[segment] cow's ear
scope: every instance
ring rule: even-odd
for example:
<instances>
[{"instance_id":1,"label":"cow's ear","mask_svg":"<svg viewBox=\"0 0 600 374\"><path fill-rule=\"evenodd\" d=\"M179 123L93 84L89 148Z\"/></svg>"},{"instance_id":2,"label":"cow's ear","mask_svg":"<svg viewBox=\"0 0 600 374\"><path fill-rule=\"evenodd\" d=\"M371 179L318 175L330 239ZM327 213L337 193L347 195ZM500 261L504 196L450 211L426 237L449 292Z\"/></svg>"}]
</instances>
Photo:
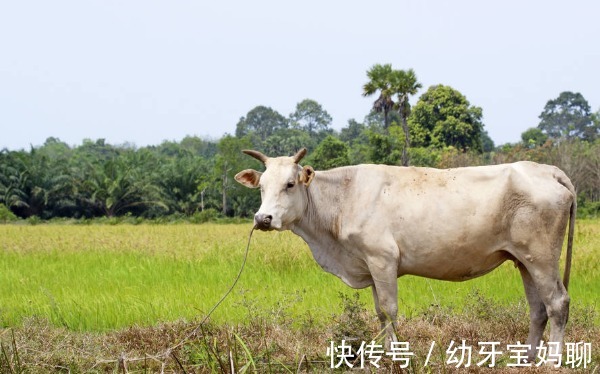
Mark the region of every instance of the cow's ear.
<instances>
[{"instance_id":1,"label":"cow's ear","mask_svg":"<svg viewBox=\"0 0 600 374\"><path fill-rule=\"evenodd\" d=\"M300 182L304 184L307 188L309 186L313 179L315 174L313 167L309 166L304 166L302 169L300 177Z\"/></svg>"},{"instance_id":2,"label":"cow's ear","mask_svg":"<svg viewBox=\"0 0 600 374\"><path fill-rule=\"evenodd\" d=\"M260 179L262 173L255 170L250 169L246 169L236 174L234 178L238 182L243 185L250 188L258 188Z\"/></svg>"}]
</instances>

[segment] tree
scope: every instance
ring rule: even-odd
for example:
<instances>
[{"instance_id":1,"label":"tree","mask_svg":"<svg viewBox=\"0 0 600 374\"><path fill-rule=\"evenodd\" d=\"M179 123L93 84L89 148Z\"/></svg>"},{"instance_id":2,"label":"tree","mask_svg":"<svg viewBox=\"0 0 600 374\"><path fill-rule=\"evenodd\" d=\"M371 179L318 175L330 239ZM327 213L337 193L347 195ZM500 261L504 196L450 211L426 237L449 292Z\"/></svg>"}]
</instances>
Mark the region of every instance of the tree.
<instances>
[{"instance_id":1,"label":"tree","mask_svg":"<svg viewBox=\"0 0 600 374\"><path fill-rule=\"evenodd\" d=\"M89 164L86 173L82 188L86 190L87 202L93 209L98 210L108 217L112 217L128 213L140 213L142 209L146 209L153 206L167 212L168 208L164 202L162 191L153 181L154 166L158 163L149 152L128 151L112 159Z\"/></svg>"},{"instance_id":2,"label":"tree","mask_svg":"<svg viewBox=\"0 0 600 374\"><path fill-rule=\"evenodd\" d=\"M349 155L351 164L358 164L368 162L369 146L369 141L368 130L364 123L360 123L353 119L349 119L348 122L348 126L341 129L339 138L349 146Z\"/></svg>"},{"instance_id":3,"label":"tree","mask_svg":"<svg viewBox=\"0 0 600 374\"><path fill-rule=\"evenodd\" d=\"M31 204L31 208L36 211L35 215L40 215L45 218L52 217L56 217L73 216L77 210L77 205L79 194L77 188L77 182L73 177L71 161L74 153L72 149L65 143L56 138L48 138L42 147L35 149L32 155L29 167L31 176L30 181L32 188L32 193L30 194Z\"/></svg>"},{"instance_id":4,"label":"tree","mask_svg":"<svg viewBox=\"0 0 600 374\"><path fill-rule=\"evenodd\" d=\"M42 148L33 148L28 152L22 151L2 154L0 158L0 203L4 203L8 207L16 214L21 217L37 216L43 218L48 218L52 216L62 216L75 205L74 199L76 195L69 173L69 160L70 150L67 145L60 144L54 138L50 138Z\"/></svg>"},{"instance_id":5,"label":"tree","mask_svg":"<svg viewBox=\"0 0 600 374\"><path fill-rule=\"evenodd\" d=\"M212 158L216 155L217 151L217 146L216 142L204 139L194 136L186 136L181 140L180 144L181 148L192 152L192 154L201 156L207 158Z\"/></svg>"},{"instance_id":6,"label":"tree","mask_svg":"<svg viewBox=\"0 0 600 374\"><path fill-rule=\"evenodd\" d=\"M530 128L525 131L521 134L521 138L524 146L529 147L534 147L543 145L547 141L548 137L540 128L534 127L535 128Z\"/></svg>"},{"instance_id":7,"label":"tree","mask_svg":"<svg viewBox=\"0 0 600 374\"><path fill-rule=\"evenodd\" d=\"M331 135L329 135L320 143L312 154L309 160L314 168L324 170L342 166L349 165L350 161L349 156L349 149L348 145L339 139Z\"/></svg>"},{"instance_id":8,"label":"tree","mask_svg":"<svg viewBox=\"0 0 600 374\"><path fill-rule=\"evenodd\" d=\"M305 99L296 105L295 111L289 116L290 120L290 124L292 128L301 130L307 132L311 137L315 137L319 133L328 131L332 121L332 118L327 111L325 111L319 103L310 99Z\"/></svg>"},{"instance_id":9,"label":"tree","mask_svg":"<svg viewBox=\"0 0 600 374\"><path fill-rule=\"evenodd\" d=\"M160 163L158 179L155 183L161 187L165 196L165 200L171 211L180 212L189 216L200 210L204 210L204 194L212 185L211 172L214 168L214 164L213 159L206 159L190 153L173 157Z\"/></svg>"},{"instance_id":10,"label":"tree","mask_svg":"<svg viewBox=\"0 0 600 374\"><path fill-rule=\"evenodd\" d=\"M246 116L241 118L236 126L236 137L241 138L247 135L252 136L254 148L260 148L263 142L277 131L288 127L288 122L284 116L269 107L261 106L257 106L248 112Z\"/></svg>"},{"instance_id":11,"label":"tree","mask_svg":"<svg viewBox=\"0 0 600 374\"><path fill-rule=\"evenodd\" d=\"M363 96L371 96L379 92L379 96L373 104L373 109L377 112L384 113L384 127L386 130L389 126L389 113L394 107L394 102L392 98L395 93L392 86L392 76L393 72L391 64L374 64L367 72L368 82L363 85Z\"/></svg>"},{"instance_id":12,"label":"tree","mask_svg":"<svg viewBox=\"0 0 600 374\"><path fill-rule=\"evenodd\" d=\"M600 109L599 109L594 113L592 115L592 122L596 129L600 129Z\"/></svg>"},{"instance_id":13,"label":"tree","mask_svg":"<svg viewBox=\"0 0 600 374\"><path fill-rule=\"evenodd\" d=\"M370 145L369 152L369 158L371 162L379 164L398 165L402 157L399 151L400 150L404 135L400 126L394 123L389 127L388 132L381 132L370 130L368 132L368 136Z\"/></svg>"},{"instance_id":14,"label":"tree","mask_svg":"<svg viewBox=\"0 0 600 374\"><path fill-rule=\"evenodd\" d=\"M558 98L548 101L543 111L539 117L541 120L538 127L551 138L556 139L570 139L577 137L586 140L592 140L597 137L597 128L594 123L593 118L589 104L580 93L574 93L567 91L560 94Z\"/></svg>"},{"instance_id":15,"label":"tree","mask_svg":"<svg viewBox=\"0 0 600 374\"><path fill-rule=\"evenodd\" d=\"M366 128L364 124L358 122L354 119L350 119L348 122L348 126L341 129L340 134L340 140L352 145L353 142L357 141L365 129Z\"/></svg>"},{"instance_id":16,"label":"tree","mask_svg":"<svg viewBox=\"0 0 600 374\"><path fill-rule=\"evenodd\" d=\"M304 147L311 149L317 144L316 139L310 137L308 132L292 128L285 129L282 129L277 131L266 139L261 148L264 153L275 156L295 154L298 150Z\"/></svg>"},{"instance_id":17,"label":"tree","mask_svg":"<svg viewBox=\"0 0 600 374\"><path fill-rule=\"evenodd\" d=\"M440 148L447 146L452 146L463 151L469 150L482 151L482 137L483 125L481 121L482 115L482 108L471 106L466 97L456 90L449 86L435 85L430 87L419 99L413 109L408 121L411 132L411 136L415 145L426 147L432 146Z\"/></svg>"},{"instance_id":18,"label":"tree","mask_svg":"<svg viewBox=\"0 0 600 374\"><path fill-rule=\"evenodd\" d=\"M222 211L223 215L233 215L246 216L250 214L258 208L259 204L258 196L249 189L243 187L234 181L234 175L238 172L255 166L253 159L246 156L242 153L242 150L252 148L252 144L249 136L239 138L227 135L220 139L218 146L218 152L214 168L214 174L215 180L219 181L222 200ZM229 204L232 202L237 202L234 204Z\"/></svg>"},{"instance_id":19,"label":"tree","mask_svg":"<svg viewBox=\"0 0 600 374\"><path fill-rule=\"evenodd\" d=\"M407 119L410 113L410 109L409 96L415 95L422 86L417 80L416 75L412 68L408 70L394 70L391 75L391 89L397 96L396 108L400 115L402 127L404 134L404 147L402 153L402 165L408 166L409 161L408 154L408 150L410 146L410 138L409 129L407 123Z\"/></svg>"},{"instance_id":20,"label":"tree","mask_svg":"<svg viewBox=\"0 0 600 374\"><path fill-rule=\"evenodd\" d=\"M548 101L539 117L540 121L538 128L552 139L565 139L580 138L584 140L592 141L600 136L600 127L594 123L590 106L585 98L579 93L574 93L569 91L561 92L558 98Z\"/></svg>"},{"instance_id":21,"label":"tree","mask_svg":"<svg viewBox=\"0 0 600 374\"><path fill-rule=\"evenodd\" d=\"M398 112L404 133L404 146L402 154L402 165L408 165L408 149L410 146L410 136L407 122L407 118L410 112L409 96L416 94L422 86L417 80L414 70L393 70L391 64L380 65L376 63L367 73L369 80L363 87L363 96L370 96L379 92L380 94L378 98L373 104L373 110L384 113L384 129L387 131L391 123L389 114L394 108ZM397 101L392 100L395 94L397 97Z\"/></svg>"},{"instance_id":22,"label":"tree","mask_svg":"<svg viewBox=\"0 0 600 374\"><path fill-rule=\"evenodd\" d=\"M482 150L487 153L491 152L494 150L495 146L494 142L489 135L487 131L488 130L483 129L481 133Z\"/></svg>"},{"instance_id":23,"label":"tree","mask_svg":"<svg viewBox=\"0 0 600 374\"><path fill-rule=\"evenodd\" d=\"M13 212L30 208L27 202L28 197L26 192L27 178L27 168L20 155L25 156L23 152L14 152L2 151L0 154L0 203L13 211Z\"/></svg>"}]
</instances>

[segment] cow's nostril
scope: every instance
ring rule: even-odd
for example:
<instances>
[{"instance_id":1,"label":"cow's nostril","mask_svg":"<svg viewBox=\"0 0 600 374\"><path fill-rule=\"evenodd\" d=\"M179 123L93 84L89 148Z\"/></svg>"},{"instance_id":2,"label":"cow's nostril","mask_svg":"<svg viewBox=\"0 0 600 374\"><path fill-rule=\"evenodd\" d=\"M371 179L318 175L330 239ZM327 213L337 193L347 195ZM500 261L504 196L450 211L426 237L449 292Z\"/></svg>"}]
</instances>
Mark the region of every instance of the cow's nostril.
<instances>
[{"instance_id":1,"label":"cow's nostril","mask_svg":"<svg viewBox=\"0 0 600 374\"><path fill-rule=\"evenodd\" d=\"M270 229L271 224L272 220L272 215L262 214L256 214L255 217L255 223L257 228L262 230L266 230Z\"/></svg>"}]
</instances>

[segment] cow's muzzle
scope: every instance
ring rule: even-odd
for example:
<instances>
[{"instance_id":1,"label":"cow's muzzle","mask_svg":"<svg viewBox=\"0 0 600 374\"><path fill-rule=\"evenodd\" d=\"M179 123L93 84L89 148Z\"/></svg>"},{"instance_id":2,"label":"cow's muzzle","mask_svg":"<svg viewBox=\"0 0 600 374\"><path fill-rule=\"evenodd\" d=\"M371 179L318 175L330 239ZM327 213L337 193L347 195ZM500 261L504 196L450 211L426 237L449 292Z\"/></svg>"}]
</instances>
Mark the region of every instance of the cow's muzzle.
<instances>
[{"instance_id":1,"label":"cow's muzzle","mask_svg":"<svg viewBox=\"0 0 600 374\"><path fill-rule=\"evenodd\" d=\"M264 230L270 230L272 229L271 224L272 220L272 216L270 215L265 214L261 213L257 213L254 218L255 226L257 229Z\"/></svg>"}]
</instances>

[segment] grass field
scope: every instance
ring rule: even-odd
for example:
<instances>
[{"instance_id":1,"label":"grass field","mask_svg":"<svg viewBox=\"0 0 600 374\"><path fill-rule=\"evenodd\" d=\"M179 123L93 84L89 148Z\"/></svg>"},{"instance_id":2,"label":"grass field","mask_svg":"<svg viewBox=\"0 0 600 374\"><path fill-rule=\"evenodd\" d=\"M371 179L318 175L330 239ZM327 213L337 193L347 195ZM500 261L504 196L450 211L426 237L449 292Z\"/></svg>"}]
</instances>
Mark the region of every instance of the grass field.
<instances>
[{"instance_id":1,"label":"grass field","mask_svg":"<svg viewBox=\"0 0 600 374\"><path fill-rule=\"evenodd\" d=\"M230 286L242 262L250 224L147 225L0 225L0 323L3 329L1 334L7 364L15 361L6 355L5 346L18 351L17 341L8 339L8 331L16 331L19 336L29 329L48 329L78 336L112 336L133 327L140 335L168 326L189 326L204 316ZM247 265L234 291L211 317L211 326L232 327L248 332L260 318L263 330L282 325L302 336L308 328L315 337L322 333L314 330L335 322L352 311L347 302L353 291L336 278L320 269L302 240L290 233L255 232L251 244ZM399 280L400 313L406 321L431 318L431 314L450 316L472 312L476 302L489 303L496 309L517 311L526 331L528 318L519 274L511 263L506 263L489 275L463 283L444 282L406 276ZM570 292L572 300L571 320L599 331L600 261L600 222L580 220L577 224ZM371 292L367 289L359 292L354 304L367 310L369 323L373 322ZM220 331L230 338L252 339ZM204 360L212 357L209 349ZM242 344L241 349L253 344Z\"/></svg>"}]
</instances>

